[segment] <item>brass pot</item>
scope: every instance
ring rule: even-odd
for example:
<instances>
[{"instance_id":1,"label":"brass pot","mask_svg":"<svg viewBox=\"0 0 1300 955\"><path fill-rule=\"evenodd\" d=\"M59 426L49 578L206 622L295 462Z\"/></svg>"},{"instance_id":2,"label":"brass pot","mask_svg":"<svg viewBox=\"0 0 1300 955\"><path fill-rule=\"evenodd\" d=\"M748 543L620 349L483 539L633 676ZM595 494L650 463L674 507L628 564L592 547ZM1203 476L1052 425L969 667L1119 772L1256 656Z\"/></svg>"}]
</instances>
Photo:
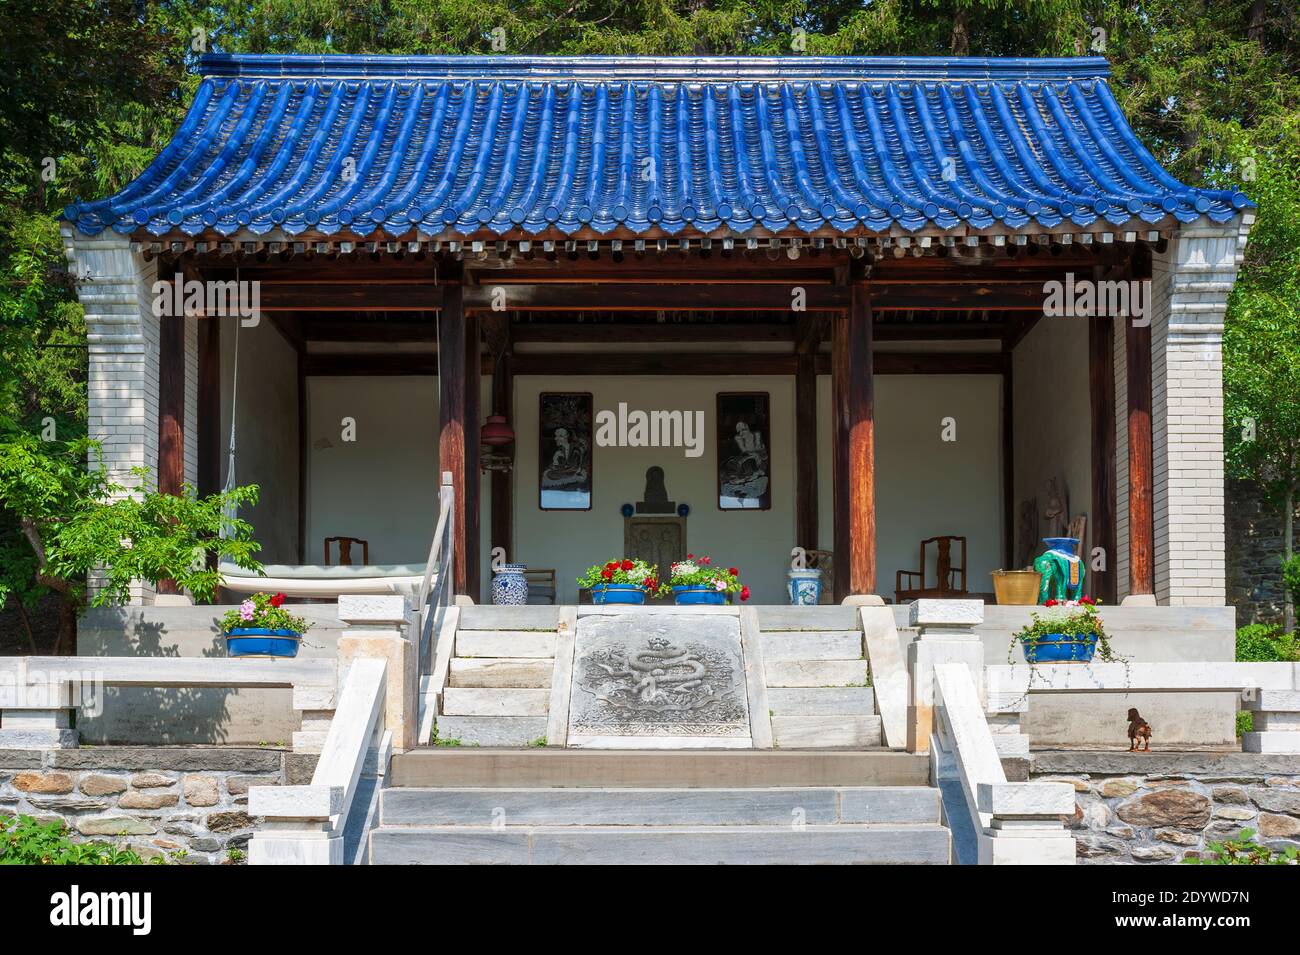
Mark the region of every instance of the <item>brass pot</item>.
<instances>
[{"instance_id":1,"label":"brass pot","mask_svg":"<svg viewBox=\"0 0 1300 955\"><path fill-rule=\"evenodd\" d=\"M991 573L996 601L1000 605L1036 605L1042 576L1039 571L1029 570L998 570Z\"/></svg>"}]
</instances>

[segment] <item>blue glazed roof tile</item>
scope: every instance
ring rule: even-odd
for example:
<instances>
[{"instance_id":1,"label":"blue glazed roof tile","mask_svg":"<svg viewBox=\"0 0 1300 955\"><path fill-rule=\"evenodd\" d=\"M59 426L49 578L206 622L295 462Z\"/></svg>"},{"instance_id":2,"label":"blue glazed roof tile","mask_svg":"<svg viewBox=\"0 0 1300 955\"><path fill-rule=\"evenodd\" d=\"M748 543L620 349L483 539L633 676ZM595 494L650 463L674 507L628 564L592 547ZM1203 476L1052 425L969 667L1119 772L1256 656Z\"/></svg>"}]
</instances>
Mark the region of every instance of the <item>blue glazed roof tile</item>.
<instances>
[{"instance_id":1,"label":"blue glazed roof tile","mask_svg":"<svg viewBox=\"0 0 1300 955\"><path fill-rule=\"evenodd\" d=\"M204 79L176 136L141 175L112 198L69 206L64 213L83 232L269 233L472 235L627 234L770 230L865 232L938 228L1146 222L1230 218L1249 203L1240 192L1193 189L1172 178L1133 135L1109 87L1104 59L801 58L686 59L237 56L204 56Z\"/></svg>"}]
</instances>

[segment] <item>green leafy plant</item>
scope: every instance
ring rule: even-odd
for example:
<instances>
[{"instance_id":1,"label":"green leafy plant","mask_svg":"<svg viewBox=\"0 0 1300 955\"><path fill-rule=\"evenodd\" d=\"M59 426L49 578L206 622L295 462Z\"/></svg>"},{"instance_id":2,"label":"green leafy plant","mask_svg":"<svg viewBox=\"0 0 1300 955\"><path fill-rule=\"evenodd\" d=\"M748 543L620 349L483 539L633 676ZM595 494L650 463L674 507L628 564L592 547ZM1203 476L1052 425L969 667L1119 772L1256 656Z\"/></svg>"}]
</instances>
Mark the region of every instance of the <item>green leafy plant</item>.
<instances>
[{"instance_id":1,"label":"green leafy plant","mask_svg":"<svg viewBox=\"0 0 1300 955\"><path fill-rule=\"evenodd\" d=\"M1240 662L1293 662L1300 661L1300 643L1295 634L1283 633L1278 625L1270 624L1251 624L1236 629L1236 660Z\"/></svg>"},{"instance_id":2,"label":"green leafy plant","mask_svg":"<svg viewBox=\"0 0 1300 955\"><path fill-rule=\"evenodd\" d=\"M577 578L577 583L584 588L595 588L613 584L633 585L645 590L649 596L654 596L660 589L657 566L640 559L617 558L603 564L592 565L584 574Z\"/></svg>"},{"instance_id":3,"label":"green leafy plant","mask_svg":"<svg viewBox=\"0 0 1300 955\"><path fill-rule=\"evenodd\" d=\"M62 822L40 823L31 816L21 815L17 817L0 817L0 864L19 865L143 865L141 857L132 850L100 842L72 842L68 828Z\"/></svg>"},{"instance_id":4,"label":"green leafy plant","mask_svg":"<svg viewBox=\"0 0 1300 955\"><path fill-rule=\"evenodd\" d=\"M688 554L686 560L673 563L669 584L663 590L670 593L672 587L685 586L700 586L728 594L738 594L740 601L747 601L750 596L750 588L739 581L740 570L736 567L724 568L714 564L710 557Z\"/></svg>"},{"instance_id":5,"label":"green leafy plant","mask_svg":"<svg viewBox=\"0 0 1300 955\"><path fill-rule=\"evenodd\" d=\"M1237 629L1235 659L1240 662L1291 662L1300 661L1300 641L1294 633L1284 633L1278 624L1250 624ZM1254 729L1253 712L1241 709L1236 715L1236 734L1239 736Z\"/></svg>"},{"instance_id":6,"label":"green leafy plant","mask_svg":"<svg viewBox=\"0 0 1300 955\"><path fill-rule=\"evenodd\" d=\"M263 593L253 593L238 606L228 611L221 618L221 631L228 633L239 628L250 628L274 630L289 630L300 635L306 632L310 625L302 616L294 614L284 608L285 595L281 593L270 595Z\"/></svg>"},{"instance_id":7,"label":"green leafy plant","mask_svg":"<svg viewBox=\"0 0 1300 955\"><path fill-rule=\"evenodd\" d=\"M1235 840L1212 842L1207 845L1208 856L1190 857L1182 860L1184 864L1201 865L1300 865L1300 854L1294 846L1289 846L1281 851L1276 851L1256 841L1254 830L1244 828Z\"/></svg>"},{"instance_id":8,"label":"green leafy plant","mask_svg":"<svg viewBox=\"0 0 1300 955\"><path fill-rule=\"evenodd\" d=\"M1058 637L1081 639L1096 637L1096 657L1106 662L1126 662L1124 658L1115 653L1110 644L1095 602L1092 598L1086 596L1077 601L1063 601L1049 600L1042 608L1031 613L1031 622L1013 635L1008 651L1009 663L1017 643L1033 648L1045 642L1057 642Z\"/></svg>"},{"instance_id":9,"label":"green leafy plant","mask_svg":"<svg viewBox=\"0 0 1300 955\"><path fill-rule=\"evenodd\" d=\"M178 494L159 493L151 484L148 469L134 469L135 485L131 490L113 481L102 466L99 444L83 438L48 441L0 415L0 605L10 596L29 603L53 592L60 595L68 612L61 626L60 645L71 650L76 613L87 604L87 583L93 576L95 585L88 601L93 607L120 604L130 599L132 583L143 580L153 584L168 578L200 601L211 600L222 580L208 559L228 560L244 568L260 572L252 526L228 513L256 502L259 489L252 485L202 497L187 483Z\"/></svg>"}]
</instances>

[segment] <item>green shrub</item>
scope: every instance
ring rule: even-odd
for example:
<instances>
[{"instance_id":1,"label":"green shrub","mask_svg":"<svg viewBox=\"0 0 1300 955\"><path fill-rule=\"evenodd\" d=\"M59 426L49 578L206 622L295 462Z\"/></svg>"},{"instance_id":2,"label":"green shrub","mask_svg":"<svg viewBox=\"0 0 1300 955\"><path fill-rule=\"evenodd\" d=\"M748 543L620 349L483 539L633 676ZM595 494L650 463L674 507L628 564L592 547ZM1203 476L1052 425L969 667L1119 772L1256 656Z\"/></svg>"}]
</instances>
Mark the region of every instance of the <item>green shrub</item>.
<instances>
[{"instance_id":1,"label":"green shrub","mask_svg":"<svg viewBox=\"0 0 1300 955\"><path fill-rule=\"evenodd\" d=\"M1208 844L1208 855L1201 858L1186 858L1182 861L1186 864L1209 865L1300 865L1300 854L1294 846L1279 852L1255 841L1253 830L1243 829L1236 840L1226 840L1222 842L1212 842Z\"/></svg>"},{"instance_id":2,"label":"green shrub","mask_svg":"<svg viewBox=\"0 0 1300 955\"><path fill-rule=\"evenodd\" d=\"M1251 624L1238 629L1236 633L1236 660L1240 662L1289 662L1300 661L1300 646L1295 635L1282 633L1279 626L1267 624Z\"/></svg>"},{"instance_id":3,"label":"green shrub","mask_svg":"<svg viewBox=\"0 0 1300 955\"><path fill-rule=\"evenodd\" d=\"M140 865L144 862L134 851L104 843L90 842L75 843L70 840L67 827L60 822L41 824L31 817L23 815L16 818L0 817L0 864L19 865Z\"/></svg>"},{"instance_id":4,"label":"green shrub","mask_svg":"<svg viewBox=\"0 0 1300 955\"><path fill-rule=\"evenodd\" d=\"M1236 714L1236 735L1239 737L1248 732L1252 732L1254 728L1253 719L1253 711L1247 710L1239 710Z\"/></svg>"}]
</instances>

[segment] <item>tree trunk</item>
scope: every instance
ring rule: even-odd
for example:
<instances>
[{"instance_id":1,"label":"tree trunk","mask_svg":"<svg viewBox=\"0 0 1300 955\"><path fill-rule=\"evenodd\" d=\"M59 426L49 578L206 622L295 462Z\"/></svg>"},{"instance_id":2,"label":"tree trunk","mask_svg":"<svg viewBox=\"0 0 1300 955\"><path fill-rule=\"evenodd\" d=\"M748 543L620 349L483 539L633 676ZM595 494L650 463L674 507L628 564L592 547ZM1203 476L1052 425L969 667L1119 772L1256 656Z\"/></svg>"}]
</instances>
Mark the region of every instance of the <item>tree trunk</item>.
<instances>
[{"instance_id":1,"label":"tree trunk","mask_svg":"<svg viewBox=\"0 0 1300 955\"><path fill-rule=\"evenodd\" d=\"M961 10L954 15L950 38L952 56L968 56L970 47L968 27L969 11Z\"/></svg>"},{"instance_id":2,"label":"tree trunk","mask_svg":"<svg viewBox=\"0 0 1300 955\"><path fill-rule=\"evenodd\" d=\"M64 655L75 656L77 652L77 613L78 607L70 595L65 593L60 595L58 629L58 634L52 655Z\"/></svg>"},{"instance_id":3,"label":"tree trunk","mask_svg":"<svg viewBox=\"0 0 1300 955\"><path fill-rule=\"evenodd\" d=\"M1288 485L1285 496L1284 509L1284 529L1283 533L1284 555L1284 561L1289 561L1293 555L1294 514L1296 484ZM1285 584L1284 578L1284 632L1291 633L1294 629L1294 607L1293 598L1289 588Z\"/></svg>"},{"instance_id":4,"label":"tree trunk","mask_svg":"<svg viewBox=\"0 0 1300 955\"><path fill-rule=\"evenodd\" d=\"M1264 0L1255 0L1248 11L1247 39L1263 44L1266 32L1267 4Z\"/></svg>"}]
</instances>

